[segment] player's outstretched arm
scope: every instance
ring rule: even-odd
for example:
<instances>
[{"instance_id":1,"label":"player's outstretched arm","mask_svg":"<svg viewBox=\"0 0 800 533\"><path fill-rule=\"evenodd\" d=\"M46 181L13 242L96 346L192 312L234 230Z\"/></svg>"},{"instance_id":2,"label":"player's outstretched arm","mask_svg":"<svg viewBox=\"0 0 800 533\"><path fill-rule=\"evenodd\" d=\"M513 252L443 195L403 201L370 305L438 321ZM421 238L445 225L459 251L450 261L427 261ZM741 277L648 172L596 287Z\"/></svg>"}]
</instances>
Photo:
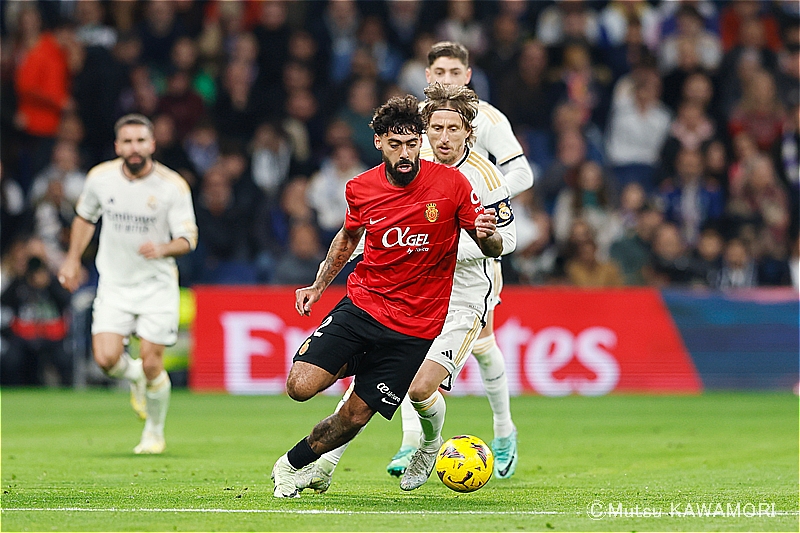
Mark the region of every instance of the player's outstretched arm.
<instances>
[{"instance_id":1,"label":"player's outstretched arm","mask_svg":"<svg viewBox=\"0 0 800 533\"><path fill-rule=\"evenodd\" d=\"M467 230L468 234L472 237L485 256L490 257L499 257L503 251L503 241L501 235L496 231L497 227L497 219L494 209L489 208L477 216L474 230Z\"/></svg>"},{"instance_id":2,"label":"player's outstretched arm","mask_svg":"<svg viewBox=\"0 0 800 533\"><path fill-rule=\"evenodd\" d=\"M58 280L62 286L73 293L80 286L81 262L81 257L92 238L95 231L95 225L80 216L76 216L73 220L70 232L70 241L69 248L64 261L58 273Z\"/></svg>"},{"instance_id":3,"label":"player's outstretched arm","mask_svg":"<svg viewBox=\"0 0 800 533\"><path fill-rule=\"evenodd\" d=\"M343 227L333 239L324 262L320 266L315 281L311 286L302 288L296 290L296 309L301 316L310 316L312 305L317 302L324 291L331 283L347 263L355 250L364 232L363 226L353 231Z\"/></svg>"}]
</instances>

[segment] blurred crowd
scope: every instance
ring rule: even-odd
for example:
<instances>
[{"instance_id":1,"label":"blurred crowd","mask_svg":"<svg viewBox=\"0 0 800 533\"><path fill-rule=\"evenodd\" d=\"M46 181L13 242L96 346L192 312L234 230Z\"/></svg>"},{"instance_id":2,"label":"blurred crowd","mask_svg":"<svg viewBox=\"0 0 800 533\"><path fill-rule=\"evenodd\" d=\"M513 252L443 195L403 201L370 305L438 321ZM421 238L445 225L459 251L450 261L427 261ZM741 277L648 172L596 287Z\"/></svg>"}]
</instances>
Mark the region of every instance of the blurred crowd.
<instances>
[{"instance_id":1,"label":"blurred crowd","mask_svg":"<svg viewBox=\"0 0 800 533\"><path fill-rule=\"evenodd\" d=\"M375 108L392 95L411 93L424 98L426 53L439 40L460 41L471 51L472 88L507 115L536 174L535 186L513 200L518 232L517 251L502 262L507 283L531 284L693 286L719 288L798 285L798 186L800 182L800 9L796 0L565 0L559 1L481 0L138 0L0 0L2 106L1 110L2 288L49 300L48 318L63 312L63 295L44 281L32 281L40 270L56 271L67 247L69 226L88 168L113 156L113 124L123 113L140 112L153 119L157 144L156 159L179 172L192 187L200 236L198 249L179 261L181 285L261 283L299 285L312 281L329 242L344 220L344 182L380 161L368 124ZM91 254L86 256L87 286L94 282Z\"/></svg>"}]
</instances>

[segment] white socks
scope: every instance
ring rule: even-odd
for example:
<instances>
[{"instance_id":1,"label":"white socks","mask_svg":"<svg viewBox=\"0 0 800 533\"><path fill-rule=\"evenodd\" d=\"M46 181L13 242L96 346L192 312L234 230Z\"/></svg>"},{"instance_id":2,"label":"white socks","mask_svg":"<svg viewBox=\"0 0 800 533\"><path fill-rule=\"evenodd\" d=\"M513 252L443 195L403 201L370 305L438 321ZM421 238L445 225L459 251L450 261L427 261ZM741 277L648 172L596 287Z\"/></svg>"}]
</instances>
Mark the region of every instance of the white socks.
<instances>
[{"instance_id":1,"label":"white socks","mask_svg":"<svg viewBox=\"0 0 800 533\"><path fill-rule=\"evenodd\" d=\"M111 369L106 372L108 376L118 379L126 379L130 381L138 381L145 378L141 359L133 359L127 351L123 351L123 352L115 365Z\"/></svg>"},{"instance_id":2,"label":"white socks","mask_svg":"<svg viewBox=\"0 0 800 533\"><path fill-rule=\"evenodd\" d=\"M401 446L412 446L419 449L422 432L422 427L420 423L419 417L408 395L406 395L400 405L403 436Z\"/></svg>"},{"instance_id":3,"label":"white socks","mask_svg":"<svg viewBox=\"0 0 800 533\"><path fill-rule=\"evenodd\" d=\"M505 369L505 363L503 355L496 343L494 335L477 339L473 349L473 354L477 359L485 391L493 413L493 426L495 438L508 437L515 429L511 417L508 384Z\"/></svg>"},{"instance_id":4,"label":"white socks","mask_svg":"<svg viewBox=\"0 0 800 533\"><path fill-rule=\"evenodd\" d=\"M146 394L147 402L146 406L147 416L144 431L153 433L163 437L165 420L169 404L171 392L171 382L167 372L164 369L154 380L148 380Z\"/></svg>"},{"instance_id":5,"label":"white socks","mask_svg":"<svg viewBox=\"0 0 800 533\"><path fill-rule=\"evenodd\" d=\"M419 447L424 451L438 451L439 447L439 440L445 419L446 409L445 399L438 389L436 392L427 399L420 402L411 402L419 416L423 437Z\"/></svg>"}]
</instances>

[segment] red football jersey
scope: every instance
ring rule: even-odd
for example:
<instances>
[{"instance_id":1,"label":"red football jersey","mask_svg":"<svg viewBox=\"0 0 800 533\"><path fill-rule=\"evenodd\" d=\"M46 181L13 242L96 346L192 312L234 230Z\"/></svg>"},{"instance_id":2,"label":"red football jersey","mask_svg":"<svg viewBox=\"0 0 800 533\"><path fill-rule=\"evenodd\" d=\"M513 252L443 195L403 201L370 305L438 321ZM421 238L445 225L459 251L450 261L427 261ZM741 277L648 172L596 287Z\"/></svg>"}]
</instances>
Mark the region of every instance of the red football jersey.
<instances>
[{"instance_id":1,"label":"red football jersey","mask_svg":"<svg viewBox=\"0 0 800 533\"><path fill-rule=\"evenodd\" d=\"M473 229L476 217L484 208L469 182L458 169L420 159L420 172L406 188L390 185L385 175L385 163L352 178L346 185L347 214L344 227L351 230L364 226L366 230L363 258L347 279L347 293L353 302L382 324L396 331L420 338L433 339L440 333L446 316L452 284L460 228Z\"/></svg>"}]
</instances>

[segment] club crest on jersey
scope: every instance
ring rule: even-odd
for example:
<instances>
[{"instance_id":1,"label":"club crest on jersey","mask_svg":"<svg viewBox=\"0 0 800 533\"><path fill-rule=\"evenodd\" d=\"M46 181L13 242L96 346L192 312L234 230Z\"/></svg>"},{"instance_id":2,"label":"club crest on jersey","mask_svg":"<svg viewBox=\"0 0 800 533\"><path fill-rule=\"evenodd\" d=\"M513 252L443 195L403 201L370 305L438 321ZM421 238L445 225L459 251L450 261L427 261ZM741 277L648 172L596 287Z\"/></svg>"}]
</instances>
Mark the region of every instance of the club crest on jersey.
<instances>
[{"instance_id":1,"label":"club crest on jersey","mask_svg":"<svg viewBox=\"0 0 800 533\"><path fill-rule=\"evenodd\" d=\"M426 205L425 217L428 221L432 223L439 219L439 212L437 208L435 203L430 203Z\"/></svg>"},{"instance_id":2,"label":"club crest on jersey","mask_svg":"<svg viewBox=\"0 0 800 533\"><path fill-rule=\"evenodd\" d=\"M151 210L155 210L157 207L157 200L155 196L149 196L147 200L147 205Z\"/></svg>"},{"instance_id":3,"label":"club crest on jersey","mask_svg":"<svg viewBox=\"0 0 800 533\"><path fill-rule=\"evenodd\" d=\"M300 356L304 355L307 351L311 342L312 338L308 338L299 349L298 351L298 355Z\"/></svg>"},{"instance_id":4,"label":"club crest on jersey","mask_svg":"<svg viewBox=\"0 0 800 533\"><path fill-rule=\"evenodd\" d=\"M511 209L509 205L505 202L501 202L498 207L497 216L502 220L508 220L512 215Z\"/></svg>"}]
</instances>

